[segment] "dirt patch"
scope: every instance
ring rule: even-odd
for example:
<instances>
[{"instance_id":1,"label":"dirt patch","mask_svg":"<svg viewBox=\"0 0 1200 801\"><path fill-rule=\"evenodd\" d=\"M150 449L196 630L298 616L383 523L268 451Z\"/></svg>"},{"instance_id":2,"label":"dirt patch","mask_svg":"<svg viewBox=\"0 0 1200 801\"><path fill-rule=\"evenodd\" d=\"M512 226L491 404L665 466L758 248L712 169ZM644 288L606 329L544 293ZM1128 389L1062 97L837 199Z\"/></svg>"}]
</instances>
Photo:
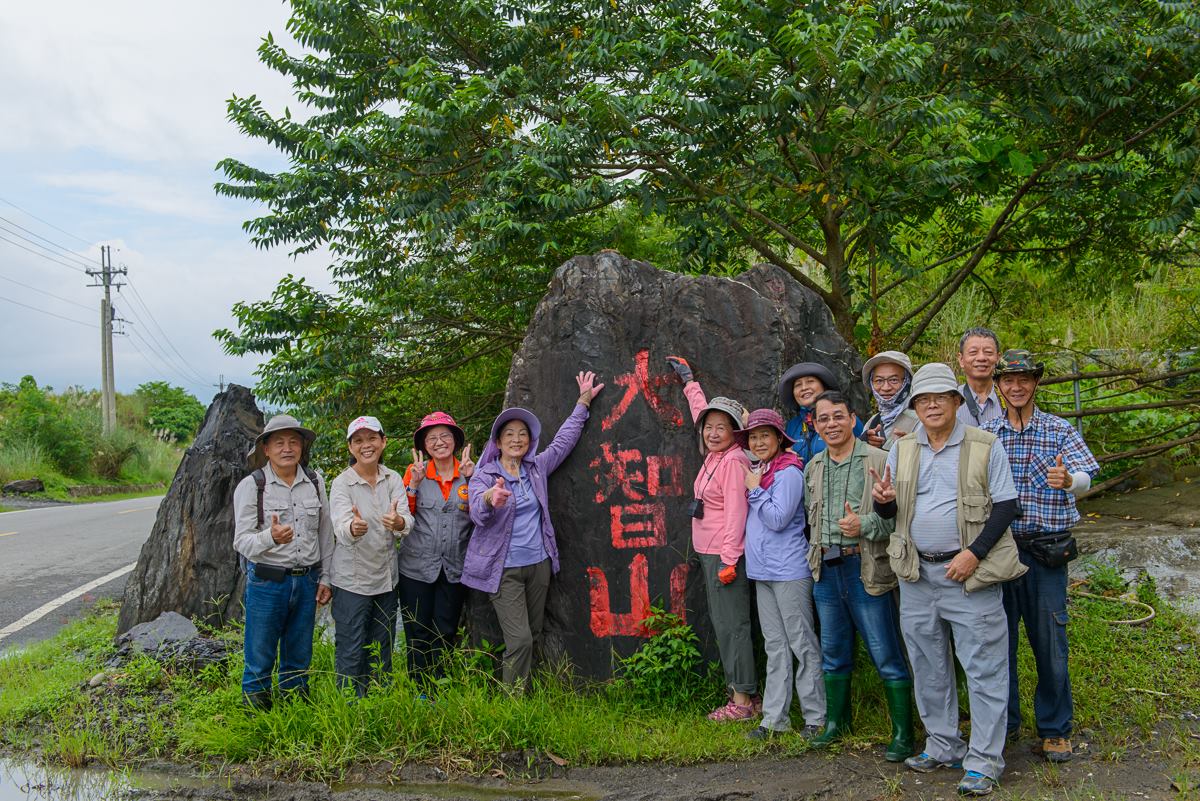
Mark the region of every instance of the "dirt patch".
<instances>
[{"instance_id":1,"label":"dirt patch","mask_svg":"<svg viewBox=\"0 0 1200 801\"><path fill-rule=\"evenodd\" d=\"M391 775L387 768L366 768L353 772L354 782L336 786L308 783L283 783L261 779L234 779L223 787L204 782L181 787L137 790L133 796L151 801L256 801L269 798L275 801L440 801L448 798L469 801L524 801L532 798L589 801L729 801L733 799L758 799L762 801L844 800L955 799L960 770L921 775L882 760L882 748L864 751L838 754L809 754L791 758L774 758L768 754L754 760L683 766L652 764L560 769L555 777L538 781L507 781L493 778L447 777L439 781L426 767L424 779L405 769ZM1178 799L1167 747L1141 746L1118 750L1094 746L1086 739L1077 742L1079 753L1073 763L1050 767L1033 750L1036 740L1028 739L1010 743L1005 753L1008 764L997 798L1073 799L1094 797L1161 800Z\"/></svg>"}]
</instances>

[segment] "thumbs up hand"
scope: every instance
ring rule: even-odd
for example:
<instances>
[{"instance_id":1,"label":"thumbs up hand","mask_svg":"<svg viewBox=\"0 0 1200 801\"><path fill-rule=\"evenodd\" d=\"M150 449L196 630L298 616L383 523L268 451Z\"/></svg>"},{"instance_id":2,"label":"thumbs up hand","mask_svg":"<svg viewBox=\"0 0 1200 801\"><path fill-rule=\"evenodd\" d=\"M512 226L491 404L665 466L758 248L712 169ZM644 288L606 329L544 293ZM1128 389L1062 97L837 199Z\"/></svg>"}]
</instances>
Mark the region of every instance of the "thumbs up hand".
<instances>
[{"instance_id":1,"label":"thumbs up hand","mask_svg":"<svg viewBox=\"0 0 1200 801\"><path fill-rule=\"evenodd\" d=\"M838 520L838 525L843 535L849 538L858 538L861 534L861 520L859 515L855 513L849 503L845 502L844 506L846 515Z\"/></svg>"},{"instance_id":2,"label":"thumbs up hand","mask_svg":"<svg viewBox=\"0 0 1200 801\"><path fill-rule=\"evenodd\" d=\"M474 474L475 464L471 457L471 446L468 442L463 449L460 459L460 476L468 479Z\"/></svg>"},{"instance_id":3,"label":"thumbs up hand","mask_svg":"<svg viewBox=\"0 0 1200 801\"><path fill-rule=\"evenodd\" d=\"M873 429L868 429L865 433L865 439L868 444L877 448L882 448L885 442L882 425L878 425Z\"/></svg>"},{"instance_id":4,"label":"thumbs up hand","mask_svg":"<svg viewBox=\"0 0 1200 801\"><path fill-rule=\"evenodd\" d=\"M389 511L382 516L382 523L387 530L398 533L404 530L406 523L404 517L400 513L398 509L399 500L393 500Z\"/></svg>"},{"instance_id":5,"label":"thumbs up hand","mask_svg":"<svg viewBox=\"0 0 1200 801\"><path fill-rule=\"evenodd\" d=\"M353 516L350 526L350 530L352 535L357 538L362 536L368 531L368 523L361 516L356 506L352 506L352 512Z\"/></svg>"},{"instance_id":6,"label":"thumbs up hand","mask_svg":"<svg viewBox=\"0 0 1200 801\"><path fill-rule=\"evenodd\" d=\"M1047 483L1051 488L1061 490L1068 490L1074 482L1073 478L1065 466L1064 467L1063 457L1060 453L1056 458L1055 466L1048 469L1047 474Z\"/></svg>"},{"instance_id":7,"label":"thumbs up hand","mask_svg":"<svg viewBox=\"0 0 1200 801\"><path fill-rule=\"evenodd\" d=\"M896 494L892 479L891 470L890 466L885 466L884 472L882 478L873 468L869 468L869 473L873 482L872 491L872 497L877 503L884 504L890 503L896 499Z\"/></svg>"},{"instance_id":8,"label":"thumbs up hand","mask_svg":"<svg viewBox=\"0 0 1200 801\"><path fill-rule=\"evenodd\" d=\"M485 493L484 500L495 508L500 508L504 506L512 494L510 490L506 489L503 477L497 477L494 486L488 489Z\"/></svg>"},{"instance_id":9,"label":"thumbs up hand","mask_svg":"<svg viewBox=\"0 0 1200 801\"><path fill-rule=\"evenodd\" d=\"M291 542L294 536L294 531L292 525L282 525L278 514L272 514L271 534L273 541L277 544L286 544Z\"/></svg>"}]
</instances>

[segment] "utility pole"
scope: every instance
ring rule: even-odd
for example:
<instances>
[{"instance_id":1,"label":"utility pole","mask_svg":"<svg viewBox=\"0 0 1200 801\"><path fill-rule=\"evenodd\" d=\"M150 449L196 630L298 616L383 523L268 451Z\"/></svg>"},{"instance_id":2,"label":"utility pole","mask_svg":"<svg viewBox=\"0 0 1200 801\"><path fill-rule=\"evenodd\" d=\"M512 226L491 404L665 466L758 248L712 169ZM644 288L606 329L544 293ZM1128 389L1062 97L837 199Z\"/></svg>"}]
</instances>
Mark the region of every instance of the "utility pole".
<instances>
[{"instance_id":1,"label":"utility pole","mask_svg":"<svg viewBox=\"0 0 1200 801\"><path fill-rule=\"evenodd\" d=\"M127 274L126 268L113 269L111 259L111 246L105 245L101 247L101 266L99 270L86 270L87 274L99 282L89 286L104 287L104 296L101 301L101 322L102 428L104 434L111 434L115 426L116 419L115 400L115 385L112 338L113 334L113 324L115 317L111 300L111 288L123 286L113 276Z\"/></svg>"},{"instance_id":2,"label":"utility pole","mask_svg":"<svg viewBox=\"0 0 1200 801\"><path fill-rule=\"evenodd\" d=\"M219 374L219 381L218 385L219 392L223 393L225 390L225 385L224 378L223 374Z\"/></svg>"}]
</instances>

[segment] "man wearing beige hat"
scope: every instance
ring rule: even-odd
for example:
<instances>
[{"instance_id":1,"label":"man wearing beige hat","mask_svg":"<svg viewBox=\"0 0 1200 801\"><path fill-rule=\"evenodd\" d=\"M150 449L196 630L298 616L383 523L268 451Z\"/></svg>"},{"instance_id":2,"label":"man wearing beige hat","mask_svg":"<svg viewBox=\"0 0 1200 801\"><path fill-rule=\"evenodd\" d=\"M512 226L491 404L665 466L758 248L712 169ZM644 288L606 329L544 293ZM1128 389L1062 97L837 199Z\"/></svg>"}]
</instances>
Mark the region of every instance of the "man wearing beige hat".
<instances>
[{"instance_id":1,"label":"man wearing beige hat","mask_svg":"<svg viewBox=\"0 0 1200 801\"><path fill-rule=\"evenodd\" d=\"M246 561L243 702L258 709L271 708L272 675L278 661L278 685L281 692L307 696L316 604L326 604L331 597L330 570L334 539L326 492L320 475L306 467L315 434L290 415L277 415L268 422L248 455L248 466L254 471L240 482L234 493L235 533L233 547Z\"/></svg>"},{"instance_id":2,"label":"man wearing beige hat","mask_svg":"<svg viewBox=\"0 0 1200 801\"><path fill-rule=\"evenodd\" d=\"M963 423L956 415L963 398L949 365L934 363L922 366L913 377L910 404L923 424L916 432L897 441L888 456L882 477L872 469L874 509L884 518L896 517L896 528L886 548L893 571L900 580L900 626L912 666L918 711L928 734L924 751L904 763L917 772L930 772L942 767L966 769L957 789L967 795L991 794L1002 773L1008 698L1008 631L1000 584L1026 572L1008 528L1017 513L1017 494L1007 456L996 436ZM970 743L964 742L959 729L957 694L950 646L952 642L967 679L971 719Z\"/></svg>"}]
</instances>

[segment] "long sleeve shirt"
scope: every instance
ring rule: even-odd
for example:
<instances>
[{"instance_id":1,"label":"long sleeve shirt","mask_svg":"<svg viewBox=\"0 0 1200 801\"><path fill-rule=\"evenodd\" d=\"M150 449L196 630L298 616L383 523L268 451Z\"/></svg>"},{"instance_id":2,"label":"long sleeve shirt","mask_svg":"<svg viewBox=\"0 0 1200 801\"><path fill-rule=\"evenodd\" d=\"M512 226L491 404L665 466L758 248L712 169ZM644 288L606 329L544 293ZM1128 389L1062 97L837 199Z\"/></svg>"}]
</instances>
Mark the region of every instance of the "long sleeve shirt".
<instances>
[{"instance_id":1,"label":"long sleeve shirt","mask_svg":"<svg viewBox=\"0 0 1200 801\"><path fill-rule=\"evenodd\" d=\"M745 548L747 577L754 580L787 581L811 578L812 574L807 561L808 541L805 532L804 475L798 467L787 467L776 473L770 487L764 490L761 486L748 492L749 509L746 524Z\"/></svg>"},{"instance_id":2,"label":"long sleeve shirt","mask_svg":"<svg viewBox=\"0 0 1200 801\"><path fill-rule=\"evenodd\" d=\"M1023 514L1011 523L1014 536L1030 536L1038 533L1063 531L1072 528L1080 519L1073 491L1050 488L1046 474L1056 463L1056 458L1062 455L1064 467L1072 474L1082 473L1089 482L1099 471L1100 465L1078 432L1066 421L1035 407L1033 415L1022 431L1014 430L1006 415L989 421L982 426L983 430L996 434L1008 457Z\"/></svg>"},{"instance_id":3,"label":"long sleeve shirt","mask_svg":"<svg viewBox=\"0 0 1200 801\"><path fill-rule=\"evenodd\" d=\"M735 565L744 553L746 521L749 507L746 495L744 468L749 466L749 461L740 447L733 444L724 451L707 454L694 483L694 497L702 500L704 505L704 518L692 518L692 545L698 553L719 554L724 565ZM707 400L699 384L693 381L685 384L684 391L694 422L707 405Z\"/></svg>"},{"instance_id":4,"label":"long sleeve shirt","mask_svg":"<svg viewBox=\"0 0 1200 801\"><path fill-rule=\"evenodd\" d=\"M263 523L259 525L258 516L257 487L252 475L246 476L235 489L234 498L235 531L233 544L236 551L251 562L281 567L296 568L320 565L322 569L321 583L329 585L331 580L334 539L328 501L321 476L315 485L299 467L291 485L278 478L269 464L263 467L265 482L263 493ZM281 524L293 526L293 539L290 543L276 544L270 529L276 516Z\"/></svg>"},{"instance_id":5,"label":"long sleeve shirt","mask_svg":"<svg viewBox=\"0 0 1200 801\"><path fill-rule=\"evenodd\" d=\"M405 488L399 473L381 464L374 488L350 466L334 479L331 486L331 514L336 542L333 563L334 578L332 586L361 595L380 595L391 591L398 583L397 543L411 531L414 521L408 507ZM399 533L384 529L382 517L391 510L394 502L405 526ZM367 532L356 538L351 531L355 507L368 526Z\"/></svg>"}]
</instances>

